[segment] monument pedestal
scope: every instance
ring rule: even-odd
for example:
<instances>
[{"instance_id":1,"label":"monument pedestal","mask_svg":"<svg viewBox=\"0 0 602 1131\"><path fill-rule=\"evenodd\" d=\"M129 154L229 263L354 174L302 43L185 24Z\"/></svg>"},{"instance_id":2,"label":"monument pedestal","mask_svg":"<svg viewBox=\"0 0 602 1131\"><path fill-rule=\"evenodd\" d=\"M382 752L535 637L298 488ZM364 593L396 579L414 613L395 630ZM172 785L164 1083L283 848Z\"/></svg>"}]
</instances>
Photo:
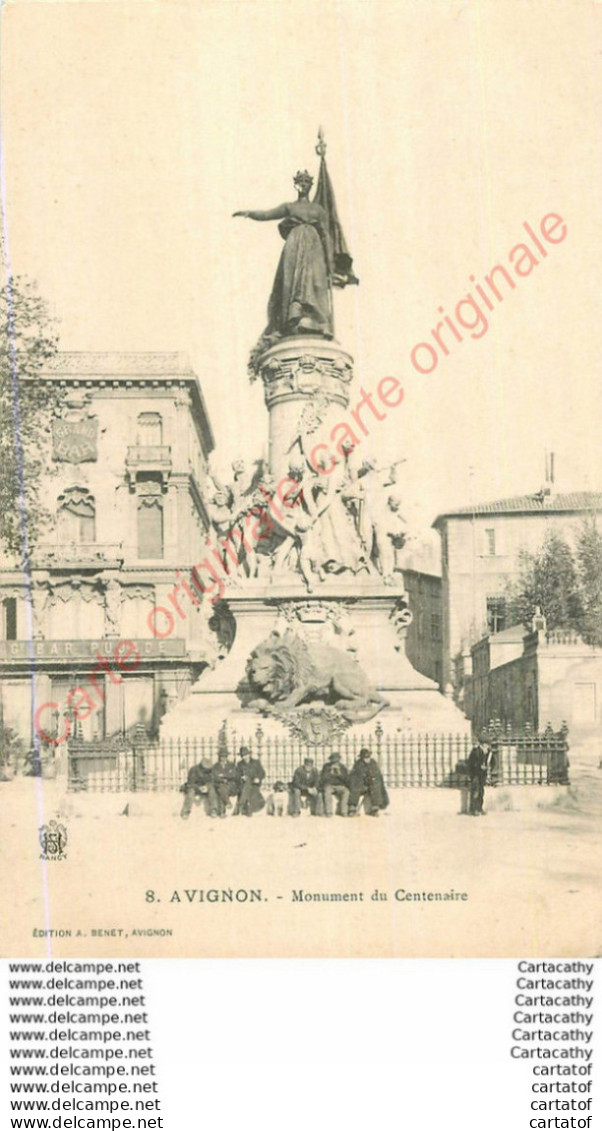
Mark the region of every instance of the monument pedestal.
<instances>
[{"instance_id":1,"label":"monument pedestal","mask_svg":"<svg viewBox=\"0 0 602 1131\"><path fill-rule=\"evenodd\" d=\"M468 733L469 725L462 713L439 692L438 684L413 668L405 653L405 632L412 618L400 574L395 574L393 547L406 532L394 494L395 477L379 479L371 464L363 465L353 458L353 443L342 450L346 428L341 421L348 407L354 359L333 339L299 335L282 339L254 358L253 371L262 379L269 418L269 476L271 487L292 475L299 487L274 546L268 544L246 559L246 574L258 572L260 577L238 575L226 596L227 607L236 622L236 635L229 653L195 683L187 700L176 705L161 720L161 739L217 735L226 724L232 742L251 741L259 725L265 735L318 748L336 744L344 732L352 737L373 734L377 723L390 737L401 732ZM333 465L325 472L314 461L324 435L332 440ZM232 516L232 524L243 522L240 496Z\"/></svg>"},{"instance_id":2,"label":"monument pedestal","mask_svg":"<svg viewBox=\"0 0 602 1131\"><path fill-rule=\"evenodd\" d=\"M263 381L265 402L269 412L269 464L272 475L278 481L288 476L291 461L302 457L303 441L310 437L318 425L328 428L338 423L349 404L349 388L353 375L353 359L336 341L307 335L284 339L264 352L258 362L258 370Z\"/></svg>"},{"instance_id":3,"label":"monument pedestal","mask_svg":"<svg viewBox=\"0 0 602 1131\"><path fill-rule=\"evenodd\" d=\"M362 584L355 578L346 583L337 578L322 583L319 595L307 595L301 582L267 585L249 580L243 593L228 598L228 604L237 624L236 638L228 655L196 682L188 698L175 706L162 720L161 738L216 735L224 722L242 739L251 737L260 723L265 734L287 735L287 724L278 715L243 706L244 697L237 691L245 680L247 662L252 652L273 633L293 632L307 642L310 656L313 644L329 645L339 653L346 652L356 659L367 678L388 703L368 721L352 722L347 729L368 732L379 722L385 732L414 731L469 733L469 723L455 705L441 695L436 683L415 670L406 657L404 635L409 615L403 589L385 586L368 577Z\"/></svg>"}]
</instances>

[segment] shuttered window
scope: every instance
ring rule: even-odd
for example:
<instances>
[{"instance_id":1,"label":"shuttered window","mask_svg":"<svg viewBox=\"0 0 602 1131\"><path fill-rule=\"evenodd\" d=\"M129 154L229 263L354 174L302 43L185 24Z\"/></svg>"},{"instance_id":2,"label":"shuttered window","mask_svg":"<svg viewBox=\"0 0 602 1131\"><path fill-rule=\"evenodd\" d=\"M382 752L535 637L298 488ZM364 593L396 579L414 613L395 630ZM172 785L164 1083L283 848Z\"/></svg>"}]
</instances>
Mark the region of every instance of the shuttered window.
<instances>
[{"instance_id":1,"label":"shuttered window","mask_svg":"<svg viewBox=\"0 0 602 1131\"><path fill-rule=\"evenodd\" d=\"M155 494L143 494L138 497L138 558L143 559L159 559L164 557L163 507L161 497Z\"/></svg>"}]
</instances>

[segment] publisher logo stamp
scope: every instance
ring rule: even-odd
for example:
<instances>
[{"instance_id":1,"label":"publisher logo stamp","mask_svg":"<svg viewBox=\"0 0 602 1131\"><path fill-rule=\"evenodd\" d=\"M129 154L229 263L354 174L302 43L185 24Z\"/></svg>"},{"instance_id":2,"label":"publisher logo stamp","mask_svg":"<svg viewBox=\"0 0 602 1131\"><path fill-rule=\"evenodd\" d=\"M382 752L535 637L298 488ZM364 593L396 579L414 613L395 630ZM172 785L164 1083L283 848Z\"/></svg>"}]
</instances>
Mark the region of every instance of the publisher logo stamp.
<instances>
[{"instance_id":1,"label":"publisher logo stamp","mask_svg":"<svg viewBox=\"0 0 602 1131\"><path fill-rule=\"evenodd\" d=\"M65 849L68 841L67 832L66 828L55 820L51 820L48 824L40 827L39 832L39 839L42 850L40 858L46 860L58 861L66 859Z\"/></svg>"}]
</instances>

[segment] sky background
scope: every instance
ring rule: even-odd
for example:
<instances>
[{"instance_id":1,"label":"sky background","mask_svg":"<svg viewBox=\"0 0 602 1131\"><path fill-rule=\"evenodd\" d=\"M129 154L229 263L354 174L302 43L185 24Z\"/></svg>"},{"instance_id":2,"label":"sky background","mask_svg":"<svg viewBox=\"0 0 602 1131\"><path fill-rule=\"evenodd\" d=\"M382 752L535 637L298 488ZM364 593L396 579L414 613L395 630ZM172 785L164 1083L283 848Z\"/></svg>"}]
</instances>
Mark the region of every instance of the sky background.
<instances>
[{"instance_id":1,"label":"sky background","mask_svg":"<svg viewBox=\"0 0 602 1131\"><path fill-rule=\"evenodd\" d=\"M292 175L301 167L317 174L316 132L324 126L329 169L360 286L335 293L336 338L356 357L355 400L387 374L401 378L406 401L374 427L364 449L382 461L404 457L405 514L428 526L436 514L459 505L537 490L543 482L545 449L555 451L558 490L602 488L600 443L601 265L601 100L602 4L589 0L463 2L350 0L243 2L17 2L3 5L1 114L10 260L13 272L36 279L60 325L61 348L68 350L181 350L188 354L201 380L217 441L217 465L265 454L267 419L260 384L248 384L247 355L266 323L266 307L281 247L277 226L231 218L236 209L268 208L294 198ZM486 336L457 343L432 375L421 376L412 369L409 352L436 326L440 304L449 313L496 262L507 263L509 250L550 211L562 215L568 236L491 314Z\"/></svg>"}]
</instances>

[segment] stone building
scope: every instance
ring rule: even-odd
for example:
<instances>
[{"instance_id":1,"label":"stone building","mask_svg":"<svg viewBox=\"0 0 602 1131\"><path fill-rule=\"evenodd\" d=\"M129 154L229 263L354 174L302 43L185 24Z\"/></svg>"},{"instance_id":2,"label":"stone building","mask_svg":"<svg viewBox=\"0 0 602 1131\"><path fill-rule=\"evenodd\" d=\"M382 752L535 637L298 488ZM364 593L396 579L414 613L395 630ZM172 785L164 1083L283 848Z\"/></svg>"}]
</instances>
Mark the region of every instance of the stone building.
<instances>
[{"instance_id":1,"label":"stone building","mask_svg":"<svg viewBox=\"0 0 602 1131\"><path fill-rule=\"evenodd\" d=\"M432 524L441 536L443 599L442 664L445 687L455 682L457 666L463 669L463 675L470 674L471 646L486 633L499 633L507 628L505 592L507 585L518 574L520 550L533 552L540 548L548 530L557 530L571 543L582 519L602 509L602 492L584 491L558 495L548 486L536 493L465 507L439 515Z\"/></svg>"},{"instance_id":2,"label":"stone building","mask_svg":"<svg viewBox=\"0 0 602 1131\"><path fill-rule=\"evenodd\" d=\"M584 739L599 733L602 716L602 650L585 644L574 632L556 631L547 633L543 622L541 627L526 633L522 626L516 626L494 635L488 635L472 646L472 674L467 680L465 692L465 708L476 732L487 726L492 719L518 729L528 725L534 730L544 729L549 723L557 731L565 721L573 738Z\"/></svg>"},{"instance_id":3,"label":"stone building","mask_svg":"<svg viewBox=\"0 0 602 1131\"><path fill-rule=\"evenodd\" d=\"M35 711L41 732L56 737L75 727L73 709L77 706L77 731L84 738L106 737L140 725L153 732L165 710L188 693L191 684L220 645L209 626L210 603L193 603L177 582L202 556L201 547L210 525L207 509L207 460L214 443L199 383L185 357L176 353L59 353L38 380L59 384L61 407L51 423L52 460L42 494L53 521L33 552L30 578L25 576L19 563L4 556L0 563L2 605L0 658L3 721L30 742Z\"/></svg>"},{"instance_id":4,"label":"stone building","mask_svg":"<svg viewBox=\"0 0 602 1131\"><path fill-rule=\"evenodd\" d=\"M408 659L415 669L436 682L443 691L442 643L443 637L443 605L441 576L417 570L403 568L403 577L409 605L414 617L408 627L406 641L406 652Z\"/></svg>"}]
</instances>

